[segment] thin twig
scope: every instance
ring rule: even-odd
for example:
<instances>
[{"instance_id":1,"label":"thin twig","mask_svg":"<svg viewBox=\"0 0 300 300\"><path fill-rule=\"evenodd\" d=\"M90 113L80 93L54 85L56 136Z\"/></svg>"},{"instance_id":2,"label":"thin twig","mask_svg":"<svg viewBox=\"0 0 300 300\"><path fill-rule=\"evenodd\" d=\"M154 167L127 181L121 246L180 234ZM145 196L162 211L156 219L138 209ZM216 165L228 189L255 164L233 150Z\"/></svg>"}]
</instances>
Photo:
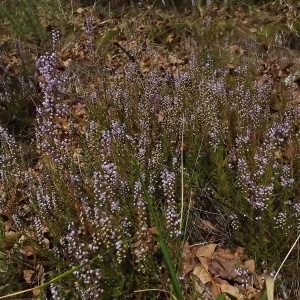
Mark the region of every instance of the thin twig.
<instances>
[{"instance_id":1,"label":"thin twig","mask_svg":"<svg viewBox=\"0 0 300 300\"><path fill-rule=\"evenodd\" d=\"M289 256L291 252L297 243L300 237L300 233L297 238L287 254L280 266L276 273L274 277L274 281L275 281L282 267Z\"/></svg>"},{"instance_id":2,"label":"thin twig","mask_svg":"<svg viewBox=\"0 0 300 300\"><path fill-rule=\"evenodd\" d=\"M138 70L137 70L140 77L140 78L144 80L144 76L137 61L136 60L133 54L127 49L118 42L114 42L113 44L122 50L128 57L130 61L136 64Z\"/></svg>"}]
</instances>

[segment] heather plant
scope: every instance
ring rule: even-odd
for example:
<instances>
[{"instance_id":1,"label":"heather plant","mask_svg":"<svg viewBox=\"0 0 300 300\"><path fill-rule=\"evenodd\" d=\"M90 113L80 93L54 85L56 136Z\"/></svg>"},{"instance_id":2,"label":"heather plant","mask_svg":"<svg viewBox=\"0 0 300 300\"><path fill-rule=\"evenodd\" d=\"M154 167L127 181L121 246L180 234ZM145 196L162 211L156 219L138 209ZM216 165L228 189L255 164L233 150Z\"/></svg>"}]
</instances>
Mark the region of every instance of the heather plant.
<instances>
[{"instance_id":1,"label":"heather plant","mask_svg":"<svg viewBox=\"0 0 300 300\"><path fill-rule=\"evenodd\" d=\"M182 242L187 239L195 243L208 238L210 233L199 227L208 218L214 225L215 240L230 245L242 245L257 258L257 264L267 261L268 268L279 268L280 261L296 238L299 227L298 175L299 161L299 105L294 100L294 85L283 83L280 95L273 93L278 82L256 67L257 62L250 59L236 60L234 69L226 67L230 52L191 42L189 63L173 73L156 68L143 75L137 62L132 59L117 71L104 66L94 52L93 20L88 16L85 25L88 53L93 62L90 78L81 78L73 67L58 73L59 53L59 35L57 29L51 29L52 45L36 58L34 71L29 67L23 77L17 77L18 85L11 85L11 77L6 74L1 81L1 101L9 107L17 95L33 95L36 100L30 140L20 142L15 131L4 121L1 127L0 162L1 215L14 221L13 230L22 233L22 237L10 250L14 260L10 267L29 268L35 272L27 283L17 274L7 273L26 290L36 286L41 277L35 267L36 261L44 265L45 293L50 299L119 299L127 297L141 299L166 298L173 294L179 299L196 297L196 292L187 291L181 281L180 259ZM211 22L200 35L205 39L216 24ZM101 79L92 88L88 83L93 76ZM150 56L157 57L157 53L149 46L147 50ZM32 247L34 259L24 250ZM0 254L0 267L7 263ZM33 81L38 82L38 91L33 86ZM296 259L291 254L289 263Z\"/></svg>"}]
</instances>

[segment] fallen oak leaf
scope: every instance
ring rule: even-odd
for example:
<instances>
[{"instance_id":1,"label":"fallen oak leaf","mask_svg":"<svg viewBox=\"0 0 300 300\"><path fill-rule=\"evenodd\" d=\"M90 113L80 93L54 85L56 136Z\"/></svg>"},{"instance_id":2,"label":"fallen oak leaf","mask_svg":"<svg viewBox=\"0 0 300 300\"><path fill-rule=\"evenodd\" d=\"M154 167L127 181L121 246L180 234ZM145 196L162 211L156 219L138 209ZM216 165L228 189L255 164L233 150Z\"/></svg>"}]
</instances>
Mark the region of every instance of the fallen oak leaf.
<instances>
[{"instance_id":1,"label":"fallen oak leaf","mask_svg":"<svg viewBox=\"0 0 300 300\"><path fill-rule=\"evenodd\" d=\"M203 266L199 264L194 267L193 274L198 277L200 281L204 284L205 284L211 281L211 277L207 271L204 267L205 266Z\"/></svg>"},{"instance_id":2,"label":"fallen oak leaf","mask_svg":"<svg viewBox=\"0 0 300 300\"><path fill-rule=\"evenodd\" d=\"M241 263L240 265L243 270L248 270L246 271L250 274L254 274L255 272L255 261L252 259L248 259L250 260L247 260Z\"/></svg>"},{"instance_id":3,"label":"fallen oak leaf","mask_svg":"<svg viewBox=\"0 0 300 300\"><path fill-rule=\"evenodd\" d=\"M200 260L200 257L205 257L209 259L211 259L215 250L218 245L219 244L207 244L209 245L205 245L198 248L196 255L199 260Z\"/></svg>"},{"instance_id":4,"label":"fallen oak leaf","mask_svg":"<svg viewBox=\"0 0 300 300\"><path fill-rule=\"evenodd\" d=\"M34 253L35 255L36 250L31 246L27 245L23 245L22 247L21 245L21 251L25 257L29 257L33 255Z\"/></svg>"},{"instance_id":5,"label":"fallen oak leaf","mask_svg":"<svg viewBox=\"0 0 300 300\"><path fill-rule=\"evenodd\" d=\"M37 297L41 294L41 290L40 289L36 289L32 291L33 296L36 297Z\"/></svg>"},{"instance_id":6,"label":"fallen oak leaf","mask_svg":"<svg viewBox=\"0 0 300 300\"><path fill-rule=\"evenodd\" d=\"M83 14L85 10L84 8L80 7L74 12L78 14Z\"/></svg>"},{"instance_id":7,"label":"fallen oak leaf","mask_svg":"<svg viewBox=\"0 0 300 300\"><path fill-rule=\"evenodd\" d=\"M216 259L220 261L226 261L231 260L235 258L238 258L238 252L234 252L234 253L228 250L224 249L220 247L218 247L214 253L212 259Z\"/></svg>"},{"instance_id":8,"label":"fallen oak leaf","mask_svg":"<svg viewBox=\"0 0 300 300\"><path fill-rule=\"evenodd\" d=\"M170 33L166 39L166 43L169 44L173 42L175 38L175 35L176 34L172 33L171 34Z\"/></svg>"},{"instance_id":9,"label":"fallen oak leaf","mask_svg":"<svg viewBox=\"0 0 300 300\"><path fill-rule=\"evenodd\" d=\"M219 277L223 279L233 281L237 283L241 283L245 282L245 278L249 274L248 267L254 272L254 261L250 260L245 264L246 268L244 268L240 261L239 256L239 252L237 251L233 253L229 251L225 250L219 247L214 253L211 261L209 264L209 270L208 268L210 274L215 277Z\"/></svg>"},{"instance_id":10,"label":"fallen oak leaf","mask_svg":"<svg viewBox=\"0 0 300 300\"><path fill-rule=\"evenodd\" d=\"M194 287L197 292L197 294L198 292L200 296L201 294L201 299L206 300L210 299L209 300L213 298L213 296L210 296L211 292L201 283L200 285L196 280L195 283Z\"/></svg>"},{"instance_id":11,"label":"fallen oak leaf","mask_svg":"<svg viewBox=\"0 0 300 300\"><path fill-rule=\"evenodd\" d=\"M194 256L189 246L189 244L190 243L186 242L183 249L182 262L182 269L184 277L186 275L193 270L194 270L195 264Z\"/></svg>"},{"instance_id":12,"label":"fallen oak leaf","mask_svg":"<svg viewBox=\"0 0 300 300\"><path fill-rule=\"evenodd\" d=\"M233 281L239 284L245 283L245 280L249 280L249 274L254 274L255 265L253 260L249 260L243 263L241 263L237 256L233 253L230 260L229 255L226 255L227 259L221 256L217 256L213 258L209 264L209 270L208 268L210 274L215 277L219 277L223 279Z\"/></svg>"},{"instance_id":13,"label":"fallen oak leaf","mask_svg":"<svg viewBox=\"0 0 300 300\"><path fill-rule=\"evenodd\" d=\"M32 270L23 270L23 277L27 283L31 283L31 279L33 274L34 274L34 271Z\"/></svg>"},{"instance_id":14,"label":"fallen oak leaf","mask_svg":"<svg viewBox=\"0 0 300 300\"><path fill-rule=\"evenodd\" d=\"M148 230L149 234L154 235L154 236L159 234L157 229L156 226L152 226L154 227L148 228Z\"/></svg>"},{"instance_id":15,"label":"fallen oak leaf","mask_svg":"<svg viewBox=\"0 0 300 300\"><path fill-rule=\"evenodd\" d=\"M217 260L212 260L209 265L209 272L215 277L219 277L228 280L232 280L236 282L242 282L242 278L241 277L239 281L239 275L236 271L238 268L237 260L233 260L229 261L221 262Z\"/></svg>"},{"instance_id":16,"label":"fallen oak leaf","mask_svg":"<svg viewBox=\"0 0 300 300\"><path fill-rule=\"evenodd\" d=\"M224 283L220 285L221 291L224 293L229 294L237 298L239 297L239 292L237 288L231 285L226 281Z\"/></svg>"},{"instance_id":17,"label":"fallen oak leaf","mask_svg":"<svg viewBox=\"0 0 300 300\"><path fill-rule=\"evenodd\" d=\"M220 286L223 281L221 278L214 278L211 282L210 289L213 295L216 297L221 294L222 290L221 292L221 288Z\"/></svg>"},{"instance_id":18,"label":"fallen oak leaf","mask_svg":"<svg viewBox=\"0 0 300 300\"><path fill-rule=\"evenodd\" d=\"M8 219L10 220L8 220L4 222L4 226L5 232L11 231L12 225L12 220Z\"/></svg>"},{"instance_id":19,"label":"fallen oak leaf","mask_svg":"<svg viewBox=\"0 0 300 300\"><path fill-rule=\"evenodd\" d=\"M249 285L250 286L247 286L244 293L245 293L246 300L247 299L260 299L259 296L259 289L253 287Z\"/></svg>"}]
</instances>

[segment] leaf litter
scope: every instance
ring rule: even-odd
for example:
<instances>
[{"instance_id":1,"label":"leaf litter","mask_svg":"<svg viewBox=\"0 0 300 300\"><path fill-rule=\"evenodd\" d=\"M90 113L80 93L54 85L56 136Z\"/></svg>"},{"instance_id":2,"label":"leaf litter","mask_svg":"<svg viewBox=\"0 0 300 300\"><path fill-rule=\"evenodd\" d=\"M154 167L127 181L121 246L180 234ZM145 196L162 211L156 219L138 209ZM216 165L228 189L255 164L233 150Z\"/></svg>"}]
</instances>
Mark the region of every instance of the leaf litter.
<instances>
[{"instance_id":1,"label":"leaf litter","mask_svg":"<svg viewBox=\"0 0 300 300\"><path fill-rule=\"evenodd\" d=\"M238 299L259 299L264 282L264 274L258 276L255 271L255 263L253 259L248 259L244 254L244 249L239 247L232 251L225 249L219 244L209 244L201 246L191 246L186 242L183 249L182 258L182 273L186 279L198 278L194 282L196 290L207 295L207 299L210 299L209 290L214 297L226 291ZM189 47L185 45L186 41L174 33L169 33L165 39L165 43L171 45L179 47L182 51L175 55L166 53L161 49L160 53L144 51L138 54L138 65L145 74L152 68L158 67L165 72L169 70L173 75L188 62ZM97 19L94 21L95 35L100 36L98 47L105 45L110 48L106 55L106 63L109 68L116 70L122 67L128 57L119 48L111 46L114 40L130 51L135 51L136 44L122 37L122 25L115 20L108 20L104 22ZM78 42L65 45L59 54L61 65L65 68L69 68L83 61L92 59L86 50L86 39L83 33ZM268 56L261 63L262 70L261 75L270 75L280 80L288 77L297 66L287 63L283 63ZM16 243L24 237L21 232L13 231L10 218L5 224L5 236L3 248L7 251L12 251ZM2 61L12 72L17 73L20 62L16 49L12 49L8 54L2 56ZM37 265L35 270L29 269L23 269L23 277L26 282L30 283L35 280L41 280L44 274L44 265ZM74 111L74 116L79 117L77 125L79 132L86 114L86 108L79 100L73 105ZM75 12L74 21L77 26L84 23L85 16L89 9L78 8ZM233 44L229 46L229 51L235 55L246 56L249 51L239 44ZM25 257L36 255L36 249L32 246L22 244L21 251ZM146 244L153 243L153 249L158 250L151 236L157 233L155 228L149 228L145 241ZM68 130L68 120L57 120L63 130ZM139 36L145 35L149 28L145 27L139 27ZM248 28L249 33L256 34L258 30L255 26ZM235 67L234 62L228 62L227 67L233 72ZM49 240L45 238L44 242L45 248L49 248ZM80 156L80 148L77 148L74 155ZM236 19L243 18L242 14L237 12ZM169 21L157 21L156 25L165 23ZM244 19L243 24L248 26L248 19ZM300 94L299 88L295 88L295 93ZM5 43L8 38L4 37L1 42ZM151 43L146 38L146 44ZM36 291L34 296L39 296Z\"/></svg>"},{"instance_id":2,"label":"leaf litter","mask_svg":"<svg viewBox=\"0 0 300 300\"><path fill-rule=\"evenodd\" d=\"M212 294L215 297L222 293L227 292L239 299L260 299L261 286L257 284L259 276L255 272L255 263L253 259L247 259L244 253L244 248L238 247L232 251L225 249L219 244L209 244L201 246L190 246L187 241L184 246L182 258L182 274L191 280L196 277L198 279L194 282L196 291L198 291L205 294L208 289ZM250 294L252 298L248 298Z\"/></svg>"}]
</instances>

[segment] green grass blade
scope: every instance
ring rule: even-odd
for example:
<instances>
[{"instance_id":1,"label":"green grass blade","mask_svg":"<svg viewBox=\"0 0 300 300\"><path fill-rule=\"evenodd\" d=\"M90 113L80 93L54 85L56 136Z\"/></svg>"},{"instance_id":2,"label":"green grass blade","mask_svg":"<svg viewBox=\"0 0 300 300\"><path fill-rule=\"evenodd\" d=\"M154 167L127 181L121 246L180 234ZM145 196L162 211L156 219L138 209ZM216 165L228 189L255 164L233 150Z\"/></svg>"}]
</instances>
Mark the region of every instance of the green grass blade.
<instances>
[{"instance_id":1,"label":"green grass blade","mask_svg":"<svg viewBox=\"0 0 300 300\"><path fill-rule=\"evenodd\" d=\"M236 300L238 299L234 296L226 292L225 292L221 294L214 300L222 300L227 299L224 297L227 297L232 300Z\"/></svg>"},{"instance_id":2,"label":"green grass blade","mask_svg":"<svg viewBox=\"0 0 300 300\"><path fill-rule=\"evenodd\" d=\"M266 289L265 291L264 289L261 295L261 300L268 300Z\"/></svg>"},{"instance_id":3,"label":"green grass blade","mask_svg":"<svg viewBox=\"0 0 300 300\"><path fill-rule=\"evenodd\" d=\"M137 160L133 157L133 162L139 179L141 183L143 192L147 202L148 208L152 217L158 233L156 236L161 248L171 277L172 286L174 290L177 300L184 300L184 299L178 279L176 273L173 263L172 263L170 255L165 242L162 235L162 232L159 221L155 212L153 206L152 200L148 192L144 181L141 175Z\"/></svg>"}]
</instances>

